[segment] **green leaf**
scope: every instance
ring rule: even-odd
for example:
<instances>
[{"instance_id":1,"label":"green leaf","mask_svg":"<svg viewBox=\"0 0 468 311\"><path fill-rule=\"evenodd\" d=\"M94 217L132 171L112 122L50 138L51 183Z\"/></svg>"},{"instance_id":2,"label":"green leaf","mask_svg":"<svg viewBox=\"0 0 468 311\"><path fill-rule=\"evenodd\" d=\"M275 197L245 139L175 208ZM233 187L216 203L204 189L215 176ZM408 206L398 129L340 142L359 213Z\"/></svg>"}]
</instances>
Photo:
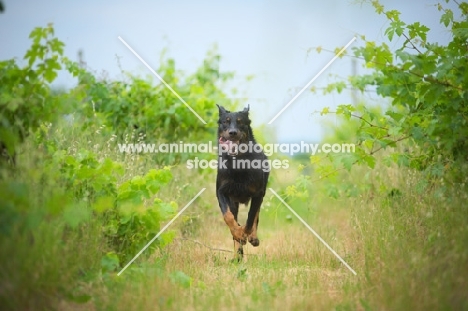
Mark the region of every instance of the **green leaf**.
<instances>
[{"instance_id":1,"label":"green leaf","mask_svg":"<svg viewBox=\"0 0 468 311\"><path fill-rule=\"evenodd\" d=\"M108 252L106 255L101 258L101 268L103 273L115 272L119 267L120 265L119 259L116 253L114 252Z\"/></svg>"},{"instance_id":2,"label":"green leaf","mask_svg":"<svg viewBox=\"0 0 468 311\"><path fill-rule=\"evenodd\" d=\"M372 155L365 155L363 158L364 162L368 165L369 168L373 169L375 168L376 160L374 156Z\"/></svg>"},{"instance_id":3,"label":"green leaf","mask_svg":"<svg viewBox=\"0 0 468 311\"><path fill-rule=\"evenodd\" d=\"M353 153L349 153L351 154L345 154L341 156L341 162L345 168L349 171L350 171L352 167L360 158L357 154Z\"/></svg>"},{"instance_id":4,"label":"green leaf","mask_svg":"<svg viewBox=\"0 0 468 311\"><path fill-rule=\"evenodd\" d=\"M387 111L385 114L389 116L393 119L398 122L404 117L403 114L394 112L392 111Z\"/></svg>"},{"instance_id":5,"label":"green leaf","mask_svg":"<svg viewBox=\"0 0 468 311\"><path fill-rule=\"evenodd\" d=\"M394 157L394 162L400 166L408 167L410 164L410 160L408 155L406 154L395 154Z\"/></svg>"},{"instance_id":6,"label":"green leaf","mask_svg":"<svg viewBox=\"0 0 468 311\"><path fill-rule=\"evenodd\" d=\"M351 105L340 105L337 107L336 114L338 115L343 114L348 121L351 117L353 111L355 111L355 107L354 107Z\"/></svg>"},{"instance_id":7,"label":"green leaf","mask_svg":"<svg viewBox=\"0 0 468 311\"><path fill-rule=\"evenodd\" d=\"M446 28L449 24L453 22L453 13L450 9L446 9L444 13L441 15L440 22L444 24Z\"/></svg>"},{"instance_id":8,"label":"green leaf","mask_svg":"<svg viewBox=\"0 0 468 311\"><path fill-rule=\"evenodd\" d=\"M176 232L171 230L167 231L166 230L163 234L162 233L158 239L158 246L160 247L164 247L170 244L174 239L176 235Z\"/></svg>"},{"instance_id":9,"label":"green leaf","mask_svg":"<svg viewBox=\"0 0 468 311\"><path fill-rule=\"evenodd\" d=\"M328 196L335 199L338 199L340 195L339 190L334 184L329 184L326 189L327 195Z\"/></svg>"},{"instance_id":10,"label":"green leaf","mask_svg":"<svg viewBox=\"0 0 468 311\"><path fill-rule=\"evenodd\" d=\"M395 29L392 27L390 27L385 30L384 34L387 35L388 38L391 42L393 39L393 37L395 33Z\"/></svg>"},{"instance_id":11,"label":"green leaf","mask_svg":"<svg viewBox=\"0 0 468 311\"><path fill-rule=\"evenodd\" d=\"M391 26L390 26L397 35L400 36L403 34L404 30L405 23L401 21L394 21L390 23Z\"/></svg>"},{"instance_id":12,"label":"green leaf","mask_svg":"<svg viewBox=\"0 0 468 311\"><path fill-rule=\"evenodd\" d=\"M134 214L132 211L132 206L127 204L122 208L120 210L120 216L119 223L124 225L133 220Z\"/></svg>"},{"instance_id":13,"label":"green leaf","mask_svg":"<svg viewBox=\"0 0 468 311\"><path fill-rule=\"evenodd\" d=\"M421 127L417 126L416 126L411 129L411 134L413 138L417 140L421 140L425 135L424 131Z\"/></svg>"},{"instance_id":14,"label":"green leaf","mask_svg":"<svg viewBox=\"0 0 468 311\"><path fill-rule=\"evenodd\" d=\"M96 172L95 169L92 168L87 166L83 166L78 169L77 169L75 173L77 177L78 178L84 180L84 179L88 179L94 176Z\"/></svg>"},{"instance_id":15,"label":"green leaf","mask_svg":"<svg viewBox=\"0 0 468 311\"><path fill-rule=\"evenodd\" d=\"M169 203L164 202L161 200L157 198L154 202L154 206L158 208L161 219L162 220L168 220L174 217L177 212L177 204L173 201Z\"/></svg>"},{"instance_id":16,"label":"green leaf","mask_svg":"<svg viewBox=\"0 0 468 311\"><path fill-rule=\"evenodd\" d=\"M58 38L53 38L53 39L49 41L49 45L52 51L60 55L63 55L63 51L65 44L57 39Z\"/></svg>"},{"instance_id":17,"label":"green leaf","mask_svg":"<svg viewBox=\"0 0 468 311\"><path fill-rule=\"evenodd\" d=\"M102 213L113 208L114 204L114 198L112 197L107 196L105 197L100 197L96 199L96 201L93 206L93 210L97 212L98 213Z\"/></svg>"},{"instance_id":18,"label":"green leaf","mask_svg":"<svg viewBox=\"0 0 468 311\"><path fill-rule=\"evenodd\" d=\"M429 28L425 26L420 24L419 22L416 22L408 26L410 39L411 38L412 39L417 37L421 38L422 41L425 42L427 38L427 33L430 29Z\"/></svg>"},{"instance_id":19,"label":"green leaf","mask_svg":"<svg viewBox=\"0 0 468 311\"><path fill-rule=\"evenodd\" d=\"M401 132L402 128L398 126L392 126L394 127L390 127L388 131L388 134L392 136L398 136Z\"/></svg>"},{"instance_id":20,"label":"green leaf","mask_svg":"<svg viewBox=\"0 0 468 311\"><path fill-rule=\"evenodd\" d=\"M400 17L399 17L401 13L399 11L395 10L390 10L385 13L388 19L396 21L400 21Z\"/></svg>"},{"instance_id":21,"label":"green leaf","mask_svg":"<svg viewBox=\"0 0 468 311\"><path fill-rule=\"evenodd\" d=\"M32 39L35 44L37 44L42 40L40 39L46 38L46 34L45 29L44 29L40 27L37 27L30 33L29 38Z\"/></svg>"},{"instance_id":22,"label":"green leaf","mask_svg":"<svg viewBox=\"0 0 468 311\"><path fill-rule=\"evenodd\" d=\"M58 74L55 71L51 70L46 70L44 73L44 77L47 82L52 83L54 81Z\"/></svg>"},{"instance_id":23,"label":"green leaf","mask_svg":"<svg viewBox=\"0 0 468 311\"><path fill-rule=\"evenodd\" d=\"M377 0L372 0L372 2L371 2L377 14L382 14L384 11L384 6L380 4L381 3Z\"/></svg>"}]
</instances>

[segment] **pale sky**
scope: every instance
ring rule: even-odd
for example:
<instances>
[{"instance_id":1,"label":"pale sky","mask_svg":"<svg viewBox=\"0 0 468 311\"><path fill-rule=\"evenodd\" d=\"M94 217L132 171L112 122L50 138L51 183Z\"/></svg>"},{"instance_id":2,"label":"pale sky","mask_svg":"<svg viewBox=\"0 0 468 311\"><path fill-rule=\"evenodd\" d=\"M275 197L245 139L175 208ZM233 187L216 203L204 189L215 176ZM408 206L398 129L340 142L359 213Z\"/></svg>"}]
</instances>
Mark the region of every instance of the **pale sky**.
<instances>
[{"instance_id":1,"label":"pale sky","mask_svg":"<svg viewBox=\"0 0 468 311\"><path fill-rule=\"evenodd\" d=\"M326 52L318 53L307 51L318 46L332 50L347 43L356 35L365 35L367 39L379 42L386 41L383 33L388 24L383 16L376 15L370 5L346 0L316 1L268 1L264 0L210 1L158 1L140 0L132 1L100 0L63 1L57 0L4 0L5 12L0 15L1 60L17 57L21 60L30 44L28 35L33 28L53 22L57 37L66 44L65 54L76 61L78 50L82 49L87 66L99 76L105 74L114 79L121 78L116 58L118 55L123 70L142 76L150 76L151 72L116 38L120 36L140 54L153 69L158 69L162 49L168 49L167 55L175 60L178 69L189 74L202 63L205 53L216 44L222 57L220 69L237 73L232 84L247 97L254 125L258 126L271 120L294 95L313 78L334 55ZM326 107L351 102L350 94L321 96L305 91L269 128L275 131L279 142L318 141L326 130L323 124L323 117L312 113ZM409 22L419 21L432 29L427 39L433 41L446 42L449 38L448 32L438 24L440 15L434 5L437 1L383 0L386 9L396 9L402 12L402 20ZM313 84L318 87L323 86L332 81L330 75L346 76L351 74L351 57L337 59ZM60 75L56 85L73 86L76 81L66 75ZM351 47L363 44L362 40L356 40ZM251 82L245 80L250 74L255 77ZM397 43L393 42L389 45L397 47Z\"/></svg>"}]
</instances>

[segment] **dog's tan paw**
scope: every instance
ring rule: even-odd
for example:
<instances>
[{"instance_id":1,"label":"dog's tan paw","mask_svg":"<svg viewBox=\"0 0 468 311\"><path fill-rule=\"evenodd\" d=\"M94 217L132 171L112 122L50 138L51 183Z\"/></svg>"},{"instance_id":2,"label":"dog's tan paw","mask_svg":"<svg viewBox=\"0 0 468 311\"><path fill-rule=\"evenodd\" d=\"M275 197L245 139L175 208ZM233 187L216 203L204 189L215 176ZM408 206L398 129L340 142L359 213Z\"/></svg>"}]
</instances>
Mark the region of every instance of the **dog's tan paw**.
<instances>
[{"instance_id":1,"label":"dog's tan paw","mask_svg":"<svg viewBox=\"0 0 468 311\"><path fill-rule=\"evenodd\" d=\"M238 227L231 228L231 233L233 237L234 240L238 242L242 245L244 245L246 244L247 236L244 231L244 227L240 226L236 226Z\"/></svg>"}]
</instances>

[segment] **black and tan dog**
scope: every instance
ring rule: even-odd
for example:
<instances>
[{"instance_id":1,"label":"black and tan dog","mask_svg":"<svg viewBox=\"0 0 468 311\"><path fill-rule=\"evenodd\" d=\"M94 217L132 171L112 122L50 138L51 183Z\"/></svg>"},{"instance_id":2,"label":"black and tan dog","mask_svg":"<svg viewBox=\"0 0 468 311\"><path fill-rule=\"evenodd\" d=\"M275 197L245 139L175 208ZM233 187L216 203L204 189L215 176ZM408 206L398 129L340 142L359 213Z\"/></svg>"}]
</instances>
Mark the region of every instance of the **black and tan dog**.
<instances>
[{"instance_id":1,"label":"black and tan dog","mask_svg":"<svg viewBox=\"0 0 468 311\"><path fill-rule=\"evenodd\" d=\"M253 246L259 246L259 240L257 236L257 230L260 209L266 189L269 173L269 167L263 165L268 162L265 154L261 150L253 147L257 144L250 126L249 107L239 112L231 112L218 105L219 110L218 145L219 155L218 171L216 183L216 192L221 211L233 237L235 243L236 255L240 259L243 255L242 245L248 240ZM237 218L240 203L247 204L251 202L245 227L238 224Z\"/></svg>"}]
</instances>

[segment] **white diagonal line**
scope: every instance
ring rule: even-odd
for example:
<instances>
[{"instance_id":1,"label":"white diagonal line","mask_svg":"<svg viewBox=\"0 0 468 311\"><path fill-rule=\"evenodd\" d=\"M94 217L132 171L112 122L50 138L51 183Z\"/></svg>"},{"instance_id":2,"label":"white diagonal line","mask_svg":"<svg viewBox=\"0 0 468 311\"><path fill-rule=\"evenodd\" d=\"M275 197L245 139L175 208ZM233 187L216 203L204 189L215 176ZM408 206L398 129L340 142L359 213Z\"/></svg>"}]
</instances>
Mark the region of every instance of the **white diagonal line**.
<instances>
[{"instance_id":1,"label":"white diagonal line","mask_svg":"<svg viewBox=\"0 0 468 311\"><path fill-rule=\"evenodd\" d=\"M173 219L163 227L155 237L142 248L140 252L136 255L134 257L117 275L120 276L133 262L135 260L156 240L179 216L195 201L197 197L201 195L201 193L205 191L206 189L207 188L203 188L185 207L181 209Z\"/></svg>"},{"instance_id":2,"label":"white diagonal line","mask_svg":"<svg viewBox=\"0 0 468 311\"><path fill-rule=\"evenodd\" d=\"M173 89L170 85L165 82L163 78L159 75L141 58L138 53L137 53L128 45L126 41L119 36L118 37L118 38L135 56L153 73L170 91L188 108L192 113L196 115L201 122L206 125L207 123L198 115L196 111L185 102Z\"/></svg>"},{"instance_id":3,"label":"white diagonal line","mask_svg":"<svg viewBox=\"0 0 468 311\"><path fill-rule=\"evenodd\" d=\"M312 83L333 63L356 39L356 37L353 37L348 43L348 44L339 51L315 76L298 92L282 109L274 118L270 120L268 124L272 124L274 120L280 116L301 94L308 88L309 88Z\"/></svg>"},{"instance_id":4,"label":"white diagonal line","mask_svg":"<svg viewBox=\"0 0 468 311\"><path fill-rule=\"evenodd\" d=\"M357 275L357 273L339 256L322 238L304 221L287 203L271 188L268 189L288 208L305 226L323 243L340 261L355 275Z\"/></svg>"}]
</instances>

